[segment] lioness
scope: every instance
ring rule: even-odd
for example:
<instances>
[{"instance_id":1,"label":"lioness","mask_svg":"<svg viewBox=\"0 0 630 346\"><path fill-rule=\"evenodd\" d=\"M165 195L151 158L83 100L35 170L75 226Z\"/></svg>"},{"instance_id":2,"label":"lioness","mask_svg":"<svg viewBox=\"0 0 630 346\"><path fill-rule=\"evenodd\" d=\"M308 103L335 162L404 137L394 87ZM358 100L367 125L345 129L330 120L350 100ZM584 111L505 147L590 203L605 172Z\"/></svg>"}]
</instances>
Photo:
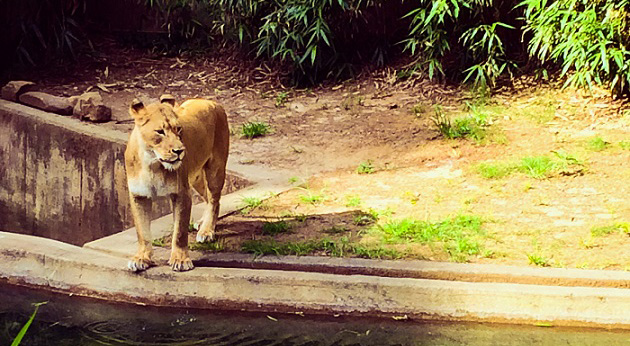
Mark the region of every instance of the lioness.
<instances>
[{"instance_id":1,"label":"lioness","mask_svg":"<svg viewBox=\"0 0 630 346\"><path fill-rule=\"evenodd\" d=\"M200 99L189 100L176 107L174 96L162 95L160 102L147 105L136 99L132 102L129 111L135 122L135 126L130 136L125 153L125 165L132 212L137 232L138 242L138 251L128 264L129 269L133 271L142 271L153 265L150 227L151 219L152 199L161 196L169 196L173 205L174 225L172 248L169 263L174 271L186 271L194 268L188 252L188 229L191 213L191 186L200 194L207 203L207 207L201 220L196 240L199 242L212 241L219 210L219 200L224 183L229 144L229 132L226 114L223 108L214 102Z\"/></svg>"}]
</instances>

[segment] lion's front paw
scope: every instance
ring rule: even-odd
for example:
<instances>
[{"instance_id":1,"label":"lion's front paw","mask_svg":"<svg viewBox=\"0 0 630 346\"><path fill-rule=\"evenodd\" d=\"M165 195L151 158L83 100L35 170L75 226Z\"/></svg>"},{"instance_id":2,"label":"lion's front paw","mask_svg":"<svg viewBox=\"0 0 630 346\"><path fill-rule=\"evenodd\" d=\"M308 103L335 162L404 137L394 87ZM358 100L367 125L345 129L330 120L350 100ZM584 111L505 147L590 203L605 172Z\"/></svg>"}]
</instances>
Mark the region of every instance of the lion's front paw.
<instances>
[{"instance_id":1,"label":"lion's front paw","mask_svg":"<svg viewBox=\"0 0 630 346\"><path fill-rule=\"evenodd\" d=\"M173 271L184 271L193 270L194 266L187 252L183 251L173 251L170 258L168 263L170 264Z\"/></svg>"},{"instance_id":2,"label":"lion's front paw","mask_svg":"<svg viewBox=\"0 0 630 346\"><path fill-rule=\"evenodd\" d=\"M214 232L205 232L199 231L196 236L196 241L200 243L210 242L213 241L215 237Z\"/></svg>"},{"instance_id":3,"label":"lion's front paw","mask_svg":"<svg viewBox=\"0 0 630 346\"><path fill-rule=\"evenodd\" d=\"M128 269L134 272L143 271L154 265L154 263L150 258L138 256L134 256L128 263Z\"/></svg>"}]
</instances>

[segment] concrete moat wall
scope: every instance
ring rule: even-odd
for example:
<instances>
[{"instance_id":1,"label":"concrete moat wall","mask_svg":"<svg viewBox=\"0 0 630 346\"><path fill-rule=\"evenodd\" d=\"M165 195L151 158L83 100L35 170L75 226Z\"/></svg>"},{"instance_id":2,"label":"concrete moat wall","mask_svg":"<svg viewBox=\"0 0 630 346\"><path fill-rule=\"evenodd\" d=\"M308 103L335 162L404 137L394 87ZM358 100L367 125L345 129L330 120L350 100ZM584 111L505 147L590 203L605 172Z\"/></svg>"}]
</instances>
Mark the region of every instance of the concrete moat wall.
<instances>
[{"instance_id":1,"label":"concrete moat wall","mask_svg":"<svg viewBox=\"0 0 630 346\"><path fill-rule=\"evenodd\" d=\"M123 157L128 134L89 124L71 118L45 112L0 99L0 230L45 237L78 245L124 230L133 224L130 211ZM154 218L171 212L169 202L165 199L154 205ZM247 183L231 175L226 183L226 190L234 190Z\"/></svg>"}]
</instances>

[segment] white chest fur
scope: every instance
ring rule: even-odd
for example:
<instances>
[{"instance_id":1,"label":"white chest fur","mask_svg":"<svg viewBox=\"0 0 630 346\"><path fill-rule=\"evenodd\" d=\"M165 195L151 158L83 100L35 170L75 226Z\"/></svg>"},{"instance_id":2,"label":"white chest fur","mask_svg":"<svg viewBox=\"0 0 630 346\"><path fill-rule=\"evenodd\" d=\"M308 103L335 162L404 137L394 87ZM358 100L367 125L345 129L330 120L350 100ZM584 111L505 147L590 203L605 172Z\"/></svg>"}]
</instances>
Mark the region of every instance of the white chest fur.
<instances>
[{"instance_id":1,"label":"white chest fur","mask_svg":"<svg viewBox=\"0 0 630 346\"><path fill-rule=\"evenodd\" d=\"M177 193L177 181L172 172L164 172L162 166L157 160L154 153L149 150L141 142L141 149L143 153L141 156L141 164L142 168L138 176L128 179L128 187L129 191L132 195L152 198L166 196Z\"/></svg>"},{"instance_id":2,"label":"white chest fur","mask_svg":"<svg viewBox=\"0 0 630 346\"><path fill-rule=\"evenodd\" d=\"M152 174L148 172L142 172L139 176L128 180L128 186L130 193L136 196L141 196L151 198L159 197L177 193L177 186L172 180L170 183L165 179L163 175L156 174Z\"/></svg>"}]
</instances>

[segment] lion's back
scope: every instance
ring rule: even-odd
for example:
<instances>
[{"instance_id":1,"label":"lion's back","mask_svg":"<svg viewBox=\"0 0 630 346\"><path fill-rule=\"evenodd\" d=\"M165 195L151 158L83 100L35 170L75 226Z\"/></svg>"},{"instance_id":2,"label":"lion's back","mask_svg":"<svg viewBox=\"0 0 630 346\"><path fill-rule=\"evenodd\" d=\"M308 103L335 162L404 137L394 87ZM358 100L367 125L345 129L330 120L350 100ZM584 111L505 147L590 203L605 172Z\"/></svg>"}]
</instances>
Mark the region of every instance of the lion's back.
<instances>
[{"instance_id":1,"label":"lion's back","mask_svg":"<svg viewBox=\"0 0 630 346\"><path fill-rule=\"evenodd\" d=\"M180 122L183 127L183 141L187 149L187 155L193 166L198 166L206 162L209 158L213 156L227 159L229 143L229 131L226 114L222 106L215 102L210 100L200 99L192 99L184 102L179 106L177 111Z\"/></svg>"}]
</instances>

